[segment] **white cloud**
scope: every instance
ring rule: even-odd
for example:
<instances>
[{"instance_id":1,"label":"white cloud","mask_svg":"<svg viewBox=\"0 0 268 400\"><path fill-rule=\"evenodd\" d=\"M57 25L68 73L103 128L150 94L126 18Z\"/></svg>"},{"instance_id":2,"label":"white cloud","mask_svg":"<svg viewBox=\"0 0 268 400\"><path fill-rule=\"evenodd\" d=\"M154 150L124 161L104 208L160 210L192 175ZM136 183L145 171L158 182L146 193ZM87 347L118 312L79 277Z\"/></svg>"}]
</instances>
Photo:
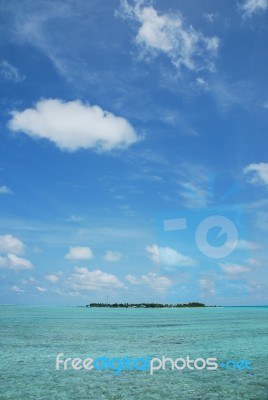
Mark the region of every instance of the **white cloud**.
<instances>
[{"instance_id":1,"label":"white cloud","mask_svg":"<svg viewBox=\"0 0 268 400\"><path fill-rule=\"evenodd\" d=\"M208 13L203 13L203 15L202 15L205 19L211 23L214 23L216 19L218 16L218 14Z\"/></svg>"},{"instance_id":2,"label":"white cloud","mask_svg":"<svg viewBox=\"0 0 268 400\"><path fill-rule=\"evenodd\" d=\"M64 283L74 290L90 290L94 291L119 288L124 288L124 284L114 275L106 273L100 270L93 270L91 271L86 268L82 268L76 267L74 272Z\"/></svg>"},{"instance_id":3,"label":"white cloud","mask_svg":"<svg viewBox=\"0 0 268 400\"><path fill-rule=\"evenodd\" d=\"M17 293L17 294L25 292L24 291L24 290L15 285L13 285L11 289L13 292Z\"/></svg>"},{"instance_id":4,"label":"white cloud","mask_svg":"<svg viewBox=\"0 0 268 400\"><path fill-rule=\"evenodd\" d=\"M260 249L261 247L262 246L257 243L253 242L242 239L241 238L238 242L237 247L238 249L242 249L253 250Z\"/></svg>"},{"instance_id":5,"label":"white cloud","mask_svg":"<svg viewBox=\"0 0 268 400\"><path fill-rule=\"evenodd\" d=\"M254 250L262 248L260 247L262 246L257 243L245 240L246 239L241 239L236 243L235 241L235 243L231 241L227 244L226 245L228 248L232 249L235 247L240 250L245 250L243 249L250 250Z\"/></svg>"},{"instance_id":6,"label":"white cloud","mask_svg":"<svg viewBox=\"0 0 268 400\"><path fill-rule=\"evenodd\" d=\"M180 184L181 188L179 193L183 200L185 205L189 208L204 207L207 205L210 200L211 194L206 188L202 187L203 182L197 182L199 183L191 182L183 182Z\"/></svg>"},{"instance_id":7,"label":"white cloud","mask_svg":"<svg viewBox=\"0 0 268 400\"><path fill-rule=\"evenodd\" d=\"M18 69L6 60L4 60L0 62L0 75L7 81L9 81L15 83L22 82L25 78L19 71Z\"/></svg>"},{"instance_id":8,"label":"white cloud","mask_svg":"<svg viewBox=\"0 0 268 400\"><path fill-rule=\"evenodd\" d=\"M145 226L143 229L139 228L139 229L130 228L129 226L125 227L109 226L103 226L101 227L87 228L83 228L78 231L80 238L87 240L92 240L96 241L96 239L103 243L104 241L111 240L117 243L120 239L136 240L142 236L146 237Z\"/></svg>"},{"instance_id":9,"label":"white cloud","mask_svg":"<svg viewBox=\"0 0 268 400\"><path fill-rule=\"evenodd\" d=\"M252 17L255 14L260 12L264 12L267 10L268 6L268 0L246 0L241 4L240 3L239 8L241 12L243 17L246 18Z\"/></svg>"},{"instance_id":10,"label":"white cloud","mask_svg":"<svg viewBox=\"0 0 268 400\"><path fill-rule=\"evenodd\" d=\"M36 246L31 250L35 253L38 254L42 253L42 249L40 247Z\"/></svg>"},{"instance_id":11,"label":"white cloud","mask_svg":"<svg viewBox=\"0 0 268 400\"><path fill-rule=\"evenodd\" d=\"M0 256L0 268L7 268L13 270L17 270L32 269L33 267L32 263L28 260L24 258L18 257L17 255L13 254L6 254L8 255L4 257Z\"/></svg>"},{"instance_id":12,"label":"white cloud","mask_svg":"<svg viewBox=\"0 0 268 400\"><path fill-rule=\"evenodd\" d=\"M267 297L268 289L268 287L267 282L260 282L252 281L249 286L248 289L251 295L255 298L256 298L261 295L262 295L262 299Z\"/></svg>"},{"instance_id":13,"label":"white cloud","mask_svg":"<svg viewBox=\"0 0 268 400\"><path fill-rule=\"evenodd\" d=\"M219 265L224 272L225 273L228 275L233 276L237 276L245 273L250 271L250 268L246 266L242 265L235 264L219 263Z\"/></svg>"},{"instance_id":14,"label":"white cloud","mask_svg":"<svg viewBox=\"0 0 268 400\"><path fill-rule=\"evenodd\" d=\"M155 290L159 292L165 292L168 288L172 286L173 284L171 280L164 276L161 276L155 273L150 272L139 277L136 277L130 274L126 276L126 280L133 285L143 285L148 286Z\"/></svg>"},{"instance_id":15,"label":"white cloud","mask_svg":"<svg viewBox=\"0 0 268 400\"><path fill-rule=\"evenodd\" d=\"M66 259L77 260L88 260L93 258L93 254L92 250L88 247L84 247L78 246L76 247L72 247L70 248L68 253L65 256Z\"/></svg>"},{"instance_id":16,"label":"white cloud","mask_svg":"<svg viewBox=\"0 0 268 400\"><path fill-rule=\"evenodd\" d=\"M91 26L95 26L91 11L95 8L94 2L82 1L77 2L72 0L63 2L52 0L38 1L38 8L35 1L27 0L22 2L16 2L16 8L13 1L6 2L3 7L7 14L7 23L9 28L6 33L10 35L12 42L29 46L34 47L48 58L59 73L70 82L76 82L79 87L84 87L85 83L94 81L96 73L92 71L85 55L90 57L90 51L84 52L88 45L88 38L93 36ZM75 30L69 28L75 26Z\"/></svg>"},{"instance_id":17,"label":"white cloud","mask_svg":"<svg viewBox=\"0 0 268 400\"><path fill-rule=\"evenodd\" d=\"M136 0L132 7L127 0L121 0L121 13L118 14L125 18L129 18L136 21L140 24L135 40L142 50L141 56L153 56L161 53L167 56L175 67L179 69L183 66L188 69L196 71L204 68L213 69L214 64L213 62L219 46L219 39L216 37L206 37L200 32L194 29L191 25L187 26L181 14L164 14L160 15L152 5L145 5L145 1L141 0Z\"/></svg>"},{"instance_id":18,"label":"white cloud","mask_svg":"<svg viewBox=\"0 0 268 400\"><path fill-rule=\"evenodd\" d=\"M12 193L11 189L4 185L2 186L0 186L0 195L3 194L12 194Z\"/></svg>"},{"instance_id":19,"label":"white cloud","mask_svg":"<svg viewBox=\"0 0 268 400\"><path fill-rule=\"evenodd\" d=\"M259 163L253 163L246 166L243 171L246 174L250 174L249 181L251 184L258 185L268 185L268 163L264 163L263 162Z\"/></svg>"},{"instance_id":20,"label":"white cloud","mask_svg":"<svg viewBox=\"0 0 268 400\"><path fill-rule=\"evenodd\" d=\"M179 194L182 199L184 206L188 208L200 208L207 207L213 199L213 187L215 179L215 175L209 171L201 165L195 164L197 165L184 163L179 166L177 173L179 177Z\"/></svg>"},{"instance_id":21,"label":"white cloud","mask_svg":"<svg viewBox=\"0 0 268 400\"><path fill-rule=\"evenodd\" d=\"M59 279L58 276L57 276L53 274L48 274L50 275L47 275L46 274L45 279L52 283L54 283L58 282Z\"/></svg>"},{"instance_id":22,"label":"white cloud","mask_svg":"<svg viewBox=\"0 0 268 400\"><path fill-rule=\"evenodd\" d=\"M47 289L39 286L38 287L37 285L36 290L42 293L47 291Z\"/></svg>"},{"instance_id":23,"label":"white cloud","mask_svg":"<svg viewBox=\"0 0 268 400\"><path fill-rule=\"evenodd\" d=\"M72 222L76 223L77 222L81 222L82 220L82 218L80 216L72 215L67 219L67 222Z\"/></svg>"},{"instance_id":24,"label":"white cloud","mask_svg":"<svg viewBox=\"0 0 268 400\"><path fill-rule=\"evenodd\" d=\"M207 82L204 78L200 77L198 77L197 76L196 81L197 86L198 86L203 89L205 90L209 90L209 87Z\"/></svg>"},{"instance_id":25,"label":"white cloud","mask_svg":"<svg viewBox=\"0 0 268 400\"><path fill-rule=\"evenodd\" d=\"M103 258L105 261L112 262L120 261L122 259L123 255L119 252L117 251L107 250L104 255Z\"/></svg>"},{"instance_id":26,"label":"white cloud","mask_svg":"<svg viewBox=\"0 0 268 400\"><path fill-rule=\"evenodd\" d=\"M268 231L268 212L260 211L261 212L257 212L256 217L256 223L255 223L257 228L266 232Z\"/></svg>"},{"instance_id":27,"label":"white cloud","mask_svg":"<svg viewBox=\"0 0 268 400\"><path fill-rule=\"evenodd\" d=\"M192 266L196 265L196 264L195 260L188 256L186 256L178 252L174 249L169 247L159 247L155 244L151 245L153 246L148 246L146 247L146 251L147 251L151 260L156 263L169 267Z\"/></svg>"},{"instance_id":28,"label":"white cloud","mask_svg":"<svg viewBox=\"0 0 268 400\"><path fill-rule=\"evenodd\" d=\"M213 296L216 294L215 283L216 278L214 274L208 273L206 274L202 274L200 279L199 281L199 285L201 292L202 297L204 297L208 295L212 295Z\"/></svg>"},{"instance_id":29,"label":"white cloud","mask_svg":"<svg viewBox=\"0 0 268 400\"><path fill-rule=\"evenodd\" d=\"M24 253L25 246L24 245L22 241L21 241L17 238L9 234L1 236L0 237L0 253L11 253L19 255Z\"/></svg>"},{"instance_id":30,"label":"white cloud","mask_svg":"<svg viewBox=\"0 0 268 400\"><path fill-rule=\"evenodd\" d=\"M247 108L253 101L252 95L253 93L251 84L248 81L240 79L232 80L226 78L226 77L217 75L216 79L210 80L209 84L209 88L211 93L214 97L218 106L219 111L224 114L228 113L230 109L238 106L239 107Z\"/></svg>"},{"instance_id":31,"label":"white cloud","mask_svg":"<svg viewBox=\"0 0 268 400\"><path fill-rule=\"evenodd\" d=\"M251 258L248 260L248 264L252 267L261 267L263 264L261 261L254 258Z\"/></svg>"},{"instance_id":32,"label":"white cloud","mask_svg":"<svg viewBox=\"0 0 268 400\"><path fill-rule=\"evenodd\" d=\"M31 285L31 286L35 283L37 283L37 279L34 277L30 277L27 279L22 279L21 282L22 283L25 285Z\"/></svg>"},{"instance_id":33,"label":"white cloud","mask_svg":"<svg viewBox=\"0 0 268 400\"><path fill-rule=\"evenodd\" d=\"M56 99L46 99L38 101L34 108L30 108L20 112L16 111L12 111L12 118L8 124L9 128L13 131L20 131L34 138L41 139L48 139L63 151L75 151L79 149L94 149L102 152L126 148L139 140L139 138L134 129L127 120L104 110L100 107L96 105L92 106L88 104L84 104L78 100L74 101L66 102Z\"/></svg>"}]
</instances>

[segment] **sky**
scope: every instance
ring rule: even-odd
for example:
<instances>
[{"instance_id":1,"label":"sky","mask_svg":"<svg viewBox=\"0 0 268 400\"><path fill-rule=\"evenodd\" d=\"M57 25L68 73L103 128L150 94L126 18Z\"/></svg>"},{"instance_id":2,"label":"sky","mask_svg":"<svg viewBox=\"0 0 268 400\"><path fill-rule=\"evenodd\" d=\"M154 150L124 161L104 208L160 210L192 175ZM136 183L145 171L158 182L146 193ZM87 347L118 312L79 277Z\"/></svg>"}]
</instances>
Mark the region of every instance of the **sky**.
<instances>
[{"instance_id":1,"label":"sky","mask_svg":"<svg viewBox=\"0 0 268 400\"><path fill-rule=\"evenodd\" d=\"M268 165L267 150L268 94L267 90L268 52L268 0L213 1L181 0L88 0L22 0L0 0L0 304L58 305L83 305L93 302L148 302L177 303L199 301L209 305L268 305L267 261L268 213Z\"/></svg>"}]
</instances>

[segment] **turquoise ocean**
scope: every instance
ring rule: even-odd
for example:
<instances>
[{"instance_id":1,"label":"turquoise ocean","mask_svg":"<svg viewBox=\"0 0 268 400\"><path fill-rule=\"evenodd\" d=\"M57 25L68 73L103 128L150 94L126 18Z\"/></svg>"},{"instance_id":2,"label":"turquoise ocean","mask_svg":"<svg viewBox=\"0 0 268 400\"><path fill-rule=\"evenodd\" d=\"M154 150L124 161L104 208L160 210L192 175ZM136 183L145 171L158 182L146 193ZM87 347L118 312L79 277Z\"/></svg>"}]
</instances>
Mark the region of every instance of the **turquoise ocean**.
<instances>
[{"instance_id":1,"label":"turquoise ocean","mask_svg":"<svg viewBox=\"0 0 268 400\"><path fill-rule=\"evenodd\" d=\"M233 307L190 309L108 309L63 307L0 306L1 361L0 366L0 399L47 400L65 400L69 399L86 400L105 399L109 400L130 399L159 400L157 399L200 400L226 399L233 400L268 400L268 307ZM143 358L147 356L159 358L163 356L175 359L189 356L193 359L202 358L217 358L218 362L225 363L229 360L237 361L242 360L250 362L250 369L234 369L231 363L229 370L221 366L215 370L180 370L168 368L155 371L151 376L149 370L124 370L116 375L114 370L90 370L56 369L56 355L63 352L64 357L78 358L118 357Z\"/></svg>"}]
</instances>

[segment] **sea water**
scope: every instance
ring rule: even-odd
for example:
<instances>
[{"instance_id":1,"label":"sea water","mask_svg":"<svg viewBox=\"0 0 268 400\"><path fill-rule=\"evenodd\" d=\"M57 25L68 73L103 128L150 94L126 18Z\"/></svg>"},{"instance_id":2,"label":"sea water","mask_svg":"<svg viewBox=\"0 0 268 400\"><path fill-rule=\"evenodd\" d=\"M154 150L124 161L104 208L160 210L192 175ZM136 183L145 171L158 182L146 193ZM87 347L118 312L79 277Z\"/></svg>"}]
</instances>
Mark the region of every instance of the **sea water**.
<instances>
[{"instance_id":1,"label":"sea water","mask_svg":"<svg viewBox=\"0 0 268 400\"><path fill-rule=\"evenodd\" d=\"M106 399L111 400L127 399L162 400L211 400L215 399L246 400L268 400L268 307L234 307L212 308L119 309L60 307L0 306L0 328L1 348L0 371L0 399L24 400L65 400L69 399L86 400ZM61 353L70 358L127 357L134 358L147 356L158 358L165 356L173 359L189 357L193 359L214 357L221 362L245 360L251 363L251 369L218 368L214 370L173 369L167 365L166 370L160 369L151 374L149 370L124 370L116 375L114 370L83 369L79 370L56 368L56 356Z\"/></svg>"}]
</instances>

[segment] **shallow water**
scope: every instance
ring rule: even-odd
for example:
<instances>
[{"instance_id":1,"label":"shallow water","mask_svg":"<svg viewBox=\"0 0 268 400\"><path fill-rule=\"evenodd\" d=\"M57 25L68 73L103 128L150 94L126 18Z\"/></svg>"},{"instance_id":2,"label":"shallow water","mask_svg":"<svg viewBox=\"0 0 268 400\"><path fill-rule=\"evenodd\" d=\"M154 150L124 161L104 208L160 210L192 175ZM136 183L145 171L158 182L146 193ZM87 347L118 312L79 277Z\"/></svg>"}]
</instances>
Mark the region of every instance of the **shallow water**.
<instances>
[{"instance_id":1,"label":"shallow water","mask_svg":"<svg viewBox=\"0 0 268 400\"><path fill-rule=\"evenodd\" d=\"M58 400L74 399L83 400L108 399L106 400L133 399L211 400L215 399L246 400L268 400L268 386L267 382L268 370L268 307L211 308L199 309L95 309L59 307L42 307L0 306L1 368L0 400L13 399L37 400L41 399ZM55 369L56 355L63 352L65 357L95 358L104 356L109 357L159 357L184 358L188 355L193 359L215 357L219 362L231 359L237 361L242 359L251 362L251 369L238 370L218 368L214 370L178 370L169 368L156 371L151 376L149 370L125 370L118 374L111 370L91 370Z\"/></svg>"}]
</instances>

